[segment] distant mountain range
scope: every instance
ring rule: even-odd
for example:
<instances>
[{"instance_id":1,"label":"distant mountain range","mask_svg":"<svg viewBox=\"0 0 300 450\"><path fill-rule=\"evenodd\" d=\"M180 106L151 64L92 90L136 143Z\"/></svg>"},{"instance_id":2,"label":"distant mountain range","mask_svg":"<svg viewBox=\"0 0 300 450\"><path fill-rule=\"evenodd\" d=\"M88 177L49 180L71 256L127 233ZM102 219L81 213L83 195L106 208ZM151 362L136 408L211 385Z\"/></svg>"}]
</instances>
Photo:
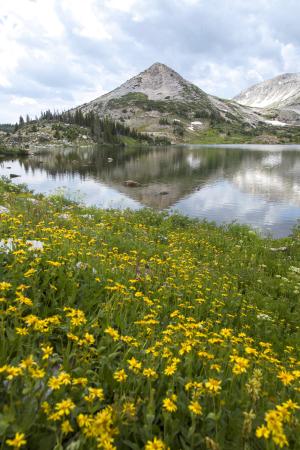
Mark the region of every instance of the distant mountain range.
<instances>
[{"instance_id":1,"label":"distant mountain range","mask_svg":"<svg viewBox=\"0 0 300 450\"><path fill-rule=\"evenodd\" d=\"M92 111L101 116L110 116L114 119L121 121L143 133L168 136L173 142L196 142L202 139L209 141L209 137L214 141L226 137L225 142L233 137L245 136L245 141L254 139L258 141L282 142L286 140L287 129L300 139L300 74L285 74L251 87L232 99L223 99L207 94L197 86L186 80L172 69L162 63L156 63L147 69L124 83L114 90L76 108L70 111L80 110L85 114Z\"/></svg>"},{"instance_id":2,"label":"distant mountain range","mask_svg":"<svg viewBox=\"0 0 300 450\"><path fill-rule=\"evenodd\" d=\"M300 73L287 73L257 84L245 90L233 99L241 104L255 108L261 108L267 111L273 111L278 114L278 117L288 122L299 122L300 118Z\"/></svg>"},{"instance_id":3,"label":"distant mountain range","mask_svg":"<svg viewBox=\"0 0 300 450\"><path fill-rule=\"evenodd\" d=\"M102 118L109 117L113 120L102 121L115 128L115 140L124 145L133 145L149 142L161 144L162 142L200 144L239 144L243 143L260 144L300 144L300 74L285 74L255 85L245 90L232 99L224 99L208 94L184 78L171 68L161 63L156 63L112 91L82 105L56 116L47 111L41 118L15 127L4 125L0 128L0 145L11 147L28 148L32 145L47 143L66 143L70 142L80 144L94 141L112 143L104 133L95 133L96 124L95 115ZM132 130L122 135L120 129ZM114 121L119 122L115 127Z\"/></svg>"}]
</instances>

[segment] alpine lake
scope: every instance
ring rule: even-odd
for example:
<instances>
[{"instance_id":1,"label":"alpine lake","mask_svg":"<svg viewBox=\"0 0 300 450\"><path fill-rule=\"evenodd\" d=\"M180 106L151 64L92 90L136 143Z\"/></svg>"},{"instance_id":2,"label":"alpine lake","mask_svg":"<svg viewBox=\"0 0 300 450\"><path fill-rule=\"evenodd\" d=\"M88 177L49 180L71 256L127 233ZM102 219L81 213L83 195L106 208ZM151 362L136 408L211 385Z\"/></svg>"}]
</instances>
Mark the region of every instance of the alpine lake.
<instances>
[{"instance_id":1,"label":"alpine lake","mask_svg":"<svg viewBox=\"0 0 300 450\"><path fill-rule=\"evenodd\" d=\"M136 209L146 207L178 213L191 217L214 222L218 224L235 222L249 225L264 236L283 237L289 235L297 224L300 217L300 145L183 145L164 147L135 147L115 148L106 146L78 147L55 147L35 150L28 156L11 159L2 157L0 161L0 176L10 177L14 183L24 183L37 193L53 194L62 193L69 199L101 208ZM129 179L135 183L126 183ZM136 184L134 187L127 184Z\"/></svg>"}]
</instances>

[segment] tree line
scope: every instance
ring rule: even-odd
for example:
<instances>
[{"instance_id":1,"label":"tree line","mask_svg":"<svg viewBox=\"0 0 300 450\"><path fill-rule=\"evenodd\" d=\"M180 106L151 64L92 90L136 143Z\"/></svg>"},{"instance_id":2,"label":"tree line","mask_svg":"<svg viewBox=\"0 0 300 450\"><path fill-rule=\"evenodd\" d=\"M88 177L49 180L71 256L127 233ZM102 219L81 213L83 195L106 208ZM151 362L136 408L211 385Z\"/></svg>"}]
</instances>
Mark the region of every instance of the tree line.
<instances>
[{"instance_id":1,"label":"tree line","mask_svg":"<svg viewBox=\"0 0 300 450\"><path fill-rule=\"evenodd\" d=\"M139 141L146 141L150 144L168 144L170 143L167 138L161 137L155 137L142 133L140 133L121 122L114 120L108 116L100 117L92 111L85 114L80 110L78 108L74 113L69 111L62 112L47 110L43 112L33 120L27 115L25 120L21 115L18 123L15 124L14 131L16 132L26 124L24 123L36 123L44 121L51 122L61 122L86 127L90 130L92 136L97 142L104 143L121 144L121 136L129 137Z\"/></svg>"}]
</instances>

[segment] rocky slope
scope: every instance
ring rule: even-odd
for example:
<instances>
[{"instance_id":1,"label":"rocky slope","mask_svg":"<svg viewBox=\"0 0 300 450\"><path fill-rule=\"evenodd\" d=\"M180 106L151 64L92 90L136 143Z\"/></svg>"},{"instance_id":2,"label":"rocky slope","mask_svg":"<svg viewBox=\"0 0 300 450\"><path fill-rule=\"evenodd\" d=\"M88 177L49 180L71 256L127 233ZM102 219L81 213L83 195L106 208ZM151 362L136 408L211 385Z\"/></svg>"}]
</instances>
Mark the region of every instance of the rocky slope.
<instances>
[{"instance_id":1,"label":"rocky slope","mask_svg":"<svg viewBox=\"0 0 300 450\"><path fill-rule=\"evenodd\" d=\"M287 122L300 122L300 73L287 73L255 85L241 92L241 93L233 99L242 105L251 107L264 109L265 113L269 112L273 112L273 118L284 120Z\"/></svg>"},{"instance_id":2,"label":"rocky slope","mask_svg":"<svg viewBox=\"0 0 300 450\"><path fill-rule=\"evenodd\" d=\"M41 147L45 148L49 146L57 145L85 145L94 143L89 129L85 127L80 127L74 124L62 123L52 123L44 121L40 122L34 122L25 124L15 132L11 133L0 133L0 146L2 145L8 148L13 148L25 150L34 147Z\"/></svg>"},{"instance_id":3,"label":"rocky slope","mask_svg":"<svg viewBox=\"0 0 300 450\"><path fill-rule=\"evenodd\" d=\"M121 86L91 102L90 106L101 104L103 108L110 100L119 98L132 93L142 93L146 95L149 100L163 100L167 99L172 100L188 100L192 101L197 100L207 101L207 95L200 89L180 76L177 72L165 65L160 63L155 63L147 69L124 83Z\"/></svg>"}]
</instances>

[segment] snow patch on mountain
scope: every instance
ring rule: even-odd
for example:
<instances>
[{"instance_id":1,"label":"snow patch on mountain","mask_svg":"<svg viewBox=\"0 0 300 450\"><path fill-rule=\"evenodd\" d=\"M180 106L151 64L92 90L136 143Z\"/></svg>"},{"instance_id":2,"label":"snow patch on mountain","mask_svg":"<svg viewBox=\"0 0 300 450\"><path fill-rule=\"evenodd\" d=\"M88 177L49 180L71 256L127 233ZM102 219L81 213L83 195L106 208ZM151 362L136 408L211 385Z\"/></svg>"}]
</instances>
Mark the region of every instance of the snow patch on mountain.
<instances>
[{"instance_id":1,"label":"snow patch on mountain","mask_svg":"<svg viewBox=\"0 0 300 450\"><path fill-rule=\"evenodd\" d=\"M192 122L191 122L189 127L188 128L189 130L194 131L195 131L201 128L203 124L203 122L199 121L194 121Z\"/></svg>"},{"instance_id":2,"label":"snow patch on mountain","mask_svg":"<svg viewBox=\"0 0 300 450\"><path fill-rule=\"evenodd\" d=\"M270 125L277 126L287 126L287 123L282 122L278 120L265 120L265 124L266 123Z\"/></svg>"}]
</instances>

